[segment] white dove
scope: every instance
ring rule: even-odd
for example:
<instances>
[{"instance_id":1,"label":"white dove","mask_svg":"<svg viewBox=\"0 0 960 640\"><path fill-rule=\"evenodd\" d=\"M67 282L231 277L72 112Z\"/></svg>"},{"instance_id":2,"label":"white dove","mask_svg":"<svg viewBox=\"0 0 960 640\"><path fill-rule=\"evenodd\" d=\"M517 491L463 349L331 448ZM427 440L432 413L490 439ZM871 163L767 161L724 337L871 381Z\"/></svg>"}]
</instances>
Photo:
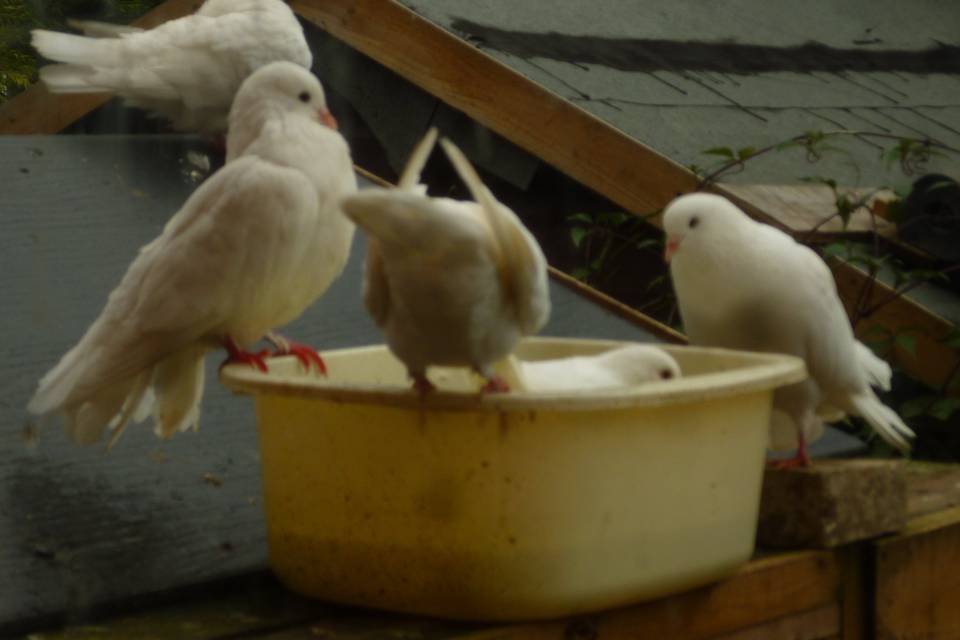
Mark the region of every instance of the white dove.
<instances>
[{"instance_id":1,"label":"white dove","mask_svg":"<svg viewBox=\"0 0 960 640\"><path fill-rule=\"evenodd\" d=\"M428 365L470 366L488 381L484 391L506 391L507 385L493 370L492 364L508 355L521 337L533 334L546 323L550 309L546 262L538 244L514 213L495 199L462 153L448 140L441 141L445 151L477 202L428 197L417 184L421 168L430 151L435 133L430 132L411 157L398 189L367 189L343 200L344 212L371 236L365 278L364 303L377 325L383 330L389 348L405 364L416 389L423 393L435 388L426 376Z\"/></svg>"},{"instance_id":2,"label":"white dove","mask_svg":"<svg viewBox=\"0 0 960 640\"><path fill-rule=\"evenodd\" d=\"M40 69L40 77L52 93L112 92L124 97L128 104L145 109L167 119L179 130L218 133L226 130L228 113L234 96L244 79L257 69L273 61L289 61L309 70L312 57L301 27L290 8L281 0L207 0L195 14L170 21L149 30L92 22L72 23L93 38L38 29L32 32L32 44L43 57L66 64L49 65Z\"/></svg>"},{"instance_id":3,"label":"white dove","mask_svg":"<svg viewBox=\"0 0 960 640\"><path fill-rule=\"evenodd\" d=\"M164 437L198 425L205 352L222 344L229 352L228 362L248 362L266 370L261 355L243 351L275 327L290 322L325 291L346 264L355 227L337 207L342 196L357 190L348 145L339 133L320 123L328 119L323 87L310 72L286 61L259 68L241 87L231 111L227 143L227 164L199 187L168 223L160 236L142 248L86 334L41 381L27 409L36 416L64 412L68 431L81 444L98 440L107 424L114 429L113 443L131 418L142 419L152 410L157 434ZM319 357L301 345L287 346L306 363Z\"/></svg>"},{"instance_id":4,"label":"white dove","mask_svg":"<svg viewBox=\"0 0 960 640\"><path fill-rule=\"evenodd\" d=\"M777 390L774 397L774 437L782 443L783 424L792 422L796 433L797 454L783 466L808 466L807 443L822 432L824 418L846 413L862 416L883 439L901 451L908 451L913 433L895 412L878 400L870 385L889 386L890 368L855 338L829 269L817 254L774 227L756 222L724 198L711 194L697 193L678 197L664 211L664 229L667 235L665 258L668 262L683 322L692 344L795 355L806 361L809 379Z\"/></svg>"},{"instance_id":5,"label":"white dove","mask_svg":"<svg viewBox=\"0 0 960 640\"><path fill-rule=\"evenodd\" d=\"M522 360L512 355L496 364L496 369L514 390L537 392L568 392L633 386L649 382L679 378L681 371L675 359L665 351L657 346L645 344L632 344L611 349L595 355L571 357L532 361Z\"/></svg>"}]
</instances>

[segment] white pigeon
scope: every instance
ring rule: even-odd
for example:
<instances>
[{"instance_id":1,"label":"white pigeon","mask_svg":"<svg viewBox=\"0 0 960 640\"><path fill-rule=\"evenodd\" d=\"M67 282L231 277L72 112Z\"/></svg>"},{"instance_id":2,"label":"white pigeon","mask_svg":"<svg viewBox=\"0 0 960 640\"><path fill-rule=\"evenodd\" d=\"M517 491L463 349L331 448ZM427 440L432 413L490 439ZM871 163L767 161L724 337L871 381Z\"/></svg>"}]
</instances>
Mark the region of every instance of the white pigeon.
<instances>
[{"instance_id":1,"label":"white pigeon","mask_svg":"<svg viewBox=\"0 0 960 640\"><path fill-rule=\"evenodd\" d=\"M160 437L197 426L203 385L204 353L222 344L230 354L228 361L248 362L266 370L261 355L243 351L272 329L295 319L328 288L346 264L355 227L339 210L340 198L357 190L348 145L339 133L322 124L327 110L323 88L310 72L286 61L259 68L241 87L231 111L227 143L227 164L201 185L167 224L161 235L142 248L86 334L41 381L27 409L37 415L65 413L68 432L81 444L99 440L107 424L115 430L111 445L131 418L143 419L151 412ZM303 345L287 345L289 350L309 364Z\"/></svg>"},{"instance_id":2,"label":"white pigeon","mask_svg":"<svg viewBox=\"0 0 960 640\"><path fill-rule=\"evenodd\" d=\"M40 77L52 93L110 92L120 95L131 105L145 109L170 121L173 127L179 130L218 134L226 129L228 112L234 96L245 78L258 68L275 61L289 61L309 70L312 56L301 27L291 9L281 0L207 0L195 14L169 21L149 30L92 22L71 23L92 37L41 30L32 31L32 45L46 58L63 63L40 68Z\"/></svg>"},{"instance_id":3,"label":"white pigeon","mask_svg":"<svg viewBox=\"0 0 960 640\"><path fill-rule=\"evenodd\" d=\"M367 189L345 199L342 208L371 238L365 275L364 304L384 334L390 350L405 364L416 389L423 393L435 388L426 376L427 366L470 366L488 381L484 391L506 391L508 387L491 366L511 352L520 338L537 332L548 320L550 308L546 262L539 245L513 212L495 199L462 153L448 140L441 141L446 153L477 202L429 197L418 183L420 171L430 151L435 133L430 132L411 157L398 189Z\"/></svg>"},{"instance_id":4,"label":"white pigeon","mask_svg":"<svg viewBox=\"0 0 960 640\"><path fill-rule=\"evenodd\" d=\"M823 419L845 414L861 415L884 440L902 452L908 451L913 433L893 410L883 405L870 386L889 387L890 368L855 338L829 268L815 252L793 240L790 236L770 226L754 221L725 198L710 194L698 193L679 197L666 207L663 220L667 240L665 258L668 262L684 325L692 344L795 355L806 361L809 379L777 390L774 397L774 445L783 446L791 443L783 437L784 425L794 426L797 455L784 466L809 465L805 446L823 431Z\"/></svg>"},{"instance_id":5,"label":"white pigeon","mask_svg":"<svg viewBox=\"0 0 960 640\"><path fill-rule=\"evenodd\" d=\"M657 346L645 344L632 344L611 349L595 355L531 361L522 360L512 355L495 366L513 390L536 392L570 392L635 386L654 381L680 378L681 371L675 359L665 351Z\"/></svg>"}]
</instances>

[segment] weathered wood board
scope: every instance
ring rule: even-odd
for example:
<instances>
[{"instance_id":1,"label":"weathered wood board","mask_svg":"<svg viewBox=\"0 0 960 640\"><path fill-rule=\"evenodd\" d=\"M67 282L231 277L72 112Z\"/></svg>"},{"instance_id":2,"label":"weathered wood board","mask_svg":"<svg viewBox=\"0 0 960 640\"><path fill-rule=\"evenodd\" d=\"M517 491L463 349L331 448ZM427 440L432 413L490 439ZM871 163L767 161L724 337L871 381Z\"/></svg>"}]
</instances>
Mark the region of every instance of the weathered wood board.
<instances>
[{"instance_id":1,"label":"weathered wood board","mask_svg":"<svg viewBox=\"0 0 960 640\"><path fill-rule=\"evenodd\" d=\"M0 137L0 178L7 189L0 213L0 297L3 301L0 332L4 339L0 366L0 541L0 625L57 612L80 617L93 604L246 572L264 566L266 555L257 450L250 399L233 397L214 381L219 355L208 358L208 380L200 431L161 442L146 428L131 428L109 455L100 447L78 448L69 443L56 425L43 429L36 445L29 448L21 438L27 401L41 375L83 334L139 247L155 236L195 187L186 151L204 151L200 140L188 136ZM359 234L345 275L286 333L324 349L381 342L359 299L364 238ZM621 317L583 299L564 286L552 286L553 318L542 334L650 341L654 338ZM212 473L221 484L203 479Z\"/></svg>"}]
</instances>

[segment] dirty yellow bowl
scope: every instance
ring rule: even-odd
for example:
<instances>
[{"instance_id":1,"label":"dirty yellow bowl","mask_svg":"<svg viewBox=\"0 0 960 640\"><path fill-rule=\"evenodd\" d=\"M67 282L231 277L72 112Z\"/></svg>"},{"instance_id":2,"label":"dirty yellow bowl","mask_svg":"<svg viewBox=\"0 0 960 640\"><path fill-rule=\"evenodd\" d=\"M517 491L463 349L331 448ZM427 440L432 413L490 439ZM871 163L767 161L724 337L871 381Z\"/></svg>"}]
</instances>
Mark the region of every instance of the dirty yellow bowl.
<instances>
[{"instance_id":1,"label":"dirty yellow bowl","mask_svg":"<svg viewBox=\"0 0 960 640\"><path fill-rule=\"evenodd\" d=\"M450 618L489 620L548 618L587 612L678 592L725 576L752 554L773 389L804 378L804 364L795 358L689 347L669 347L686 377L636 387L563 394L523 393L479 396L477 378L460 370L431 372L442 391L423 400L410 391L403 367L381 346L324 352L330 377L304 376L294 358L271 359L269 375L245 366L227 366L220 375L226 387L256 396L271 566L280 579L296 592L326 600ZM516 354L525 360L592 354L624 343L606 341L541 338L524 341Z\"/></svg>"}]
</instances>

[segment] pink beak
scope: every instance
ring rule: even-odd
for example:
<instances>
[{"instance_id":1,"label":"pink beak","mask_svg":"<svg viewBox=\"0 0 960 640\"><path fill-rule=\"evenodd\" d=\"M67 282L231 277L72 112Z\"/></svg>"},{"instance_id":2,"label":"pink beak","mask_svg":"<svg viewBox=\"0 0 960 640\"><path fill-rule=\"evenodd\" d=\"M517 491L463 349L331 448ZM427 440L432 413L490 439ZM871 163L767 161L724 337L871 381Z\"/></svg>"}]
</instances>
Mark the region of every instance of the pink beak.
<instances>
[{"instance_id":1,"label":"pink beak","mask_svg":"<svg viewBox=\"0 0 960 640\"><path fill-rule=\"evenodd\" d=\"M674 254L678 251L682 239L674 236L667 237L664 254L664 260L666 263L670 263Z\"/></svg>"},{"instance_id":2,"label":"pink beak","mask_svg":"<svg viewBox=\"0 0 960 640\"><path fill-rule=\"evenodd\" d=\"M324 125L330 128L335 131L339 130L338 129L338 124L336 119L329 111L325 110L319 110L318 115L319 121Z\"/></svg>"}]
</instances>

